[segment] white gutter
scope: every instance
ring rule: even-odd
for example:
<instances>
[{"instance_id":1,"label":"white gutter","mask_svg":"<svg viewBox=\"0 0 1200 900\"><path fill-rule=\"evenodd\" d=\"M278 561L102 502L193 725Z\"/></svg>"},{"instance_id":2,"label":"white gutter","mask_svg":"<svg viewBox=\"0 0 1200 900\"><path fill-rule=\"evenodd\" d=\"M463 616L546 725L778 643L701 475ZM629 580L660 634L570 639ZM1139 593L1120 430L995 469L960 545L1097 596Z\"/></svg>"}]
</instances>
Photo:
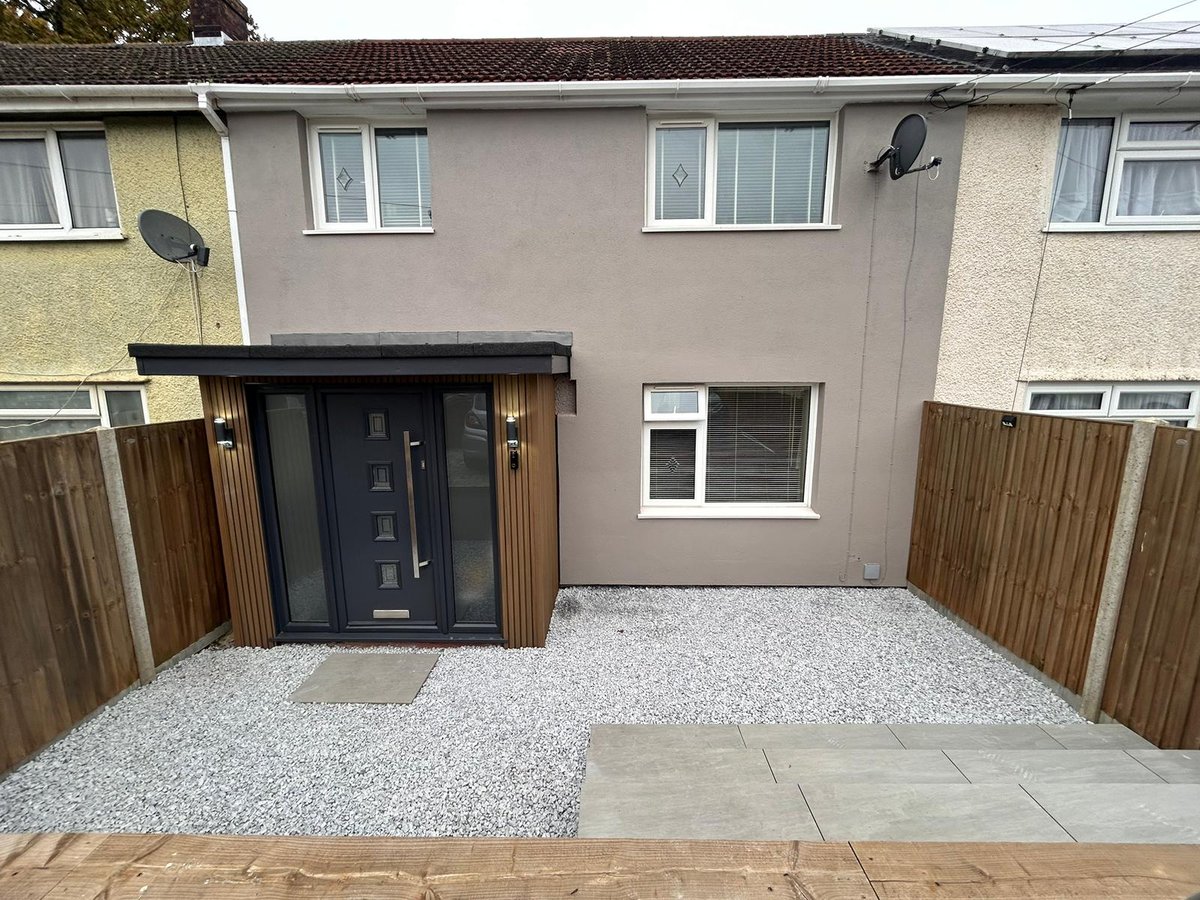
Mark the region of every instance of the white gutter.
<instances>
[{"instance_id":1,"label":"white gutter","mask_svg":"<svg viewBox=\"0 0 1200 900\"><path fill-rule=\"evenodd\" d=\"M196 103L200 112L219 135L222 157L233 260L241 330L243 344L250 344L250 336L240 237L228 127L221 118L214 103L214 99L208 91L196 89Z\"/></svg>"}]
</instances>

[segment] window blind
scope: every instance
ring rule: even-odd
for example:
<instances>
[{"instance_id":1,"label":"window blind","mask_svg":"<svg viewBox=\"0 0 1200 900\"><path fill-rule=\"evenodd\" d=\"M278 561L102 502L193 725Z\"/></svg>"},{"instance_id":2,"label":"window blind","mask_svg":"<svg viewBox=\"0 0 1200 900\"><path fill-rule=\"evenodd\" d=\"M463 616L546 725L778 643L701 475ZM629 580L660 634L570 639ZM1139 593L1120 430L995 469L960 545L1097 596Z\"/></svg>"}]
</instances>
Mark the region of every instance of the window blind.
<instances>
[{"instance_id":1,"label":"window blind","mask_svg":"<svg viewBox=\"0 0 1200 900\"><path fill-rule=\"evenodd\" d=\"M656 133L656 153L655 218L659 220L692 220L704 218L705 166L707 127L681 127L677 128L657 128Z\"/></svg>"},{"instance_id":2,"label":"window blind","mask_svg":"<svg viewBox=\"0 0 1200 900\"><path fill-rule=\"evenodd\" d=\"M705 500L709 503L733 502L750 503L802 503L805 499L809 410L811 387L709 387L708 401Z\"/></svg>"},{"instance_id":3,"label":"window blind","mask_svg":"<svg viewBox=\"0 0 1200 900\"><path fill-rule=\"evenodd\" d=\"M692 429L650 429L649 498L653 500L691 500L695 498L696 454L696 431Z\"/></svg>"},{"instance_id":4,"label":"window blind","mask_svg":"<svg viewBox=\"0 0 1200 900\"><path fill-rule=\"evenodd\" d=\"M716 224L810 224L823 222L829 134L829 123L721 123L718 127Z\"/></svg>"},{"instance_id":5,"label":"window blind","mask_svg":"<svg viewBox=\"0 0 1200 900\"><path fill-rule=\"evenodd\" d=\"M427 130L411 129L379 129L375 131L380 207L380 222L385 227L427 227L432 225Z\"/></svg>"},{"instance_id":6,"label":"window blind","mask_svg":"<svg viewBox=\"0 0 1200 900\"><path fill-rule=\"evenodd\" d=\"M331 223L364 223L368 221L367 210L365 172L362 135L358 131L345 133L325 132L319 133L319 144L325 215L326 220Z\"/></svg>"}]
</instances>

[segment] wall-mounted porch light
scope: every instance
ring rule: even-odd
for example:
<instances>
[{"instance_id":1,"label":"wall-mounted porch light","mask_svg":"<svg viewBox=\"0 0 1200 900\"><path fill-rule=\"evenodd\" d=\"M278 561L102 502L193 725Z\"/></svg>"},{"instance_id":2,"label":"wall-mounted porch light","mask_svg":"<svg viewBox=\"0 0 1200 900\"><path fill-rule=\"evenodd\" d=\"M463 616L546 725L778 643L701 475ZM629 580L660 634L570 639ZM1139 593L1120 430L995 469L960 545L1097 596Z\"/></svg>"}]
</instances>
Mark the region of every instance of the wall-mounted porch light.
<instances>
[{"instance_id":1,"label":"wall-mounted porch light","mask_svg":"<svg viewBox=\"0 0 1200 900\"><path fill-rule=\"evenodd\" d=\"M217 446L230 450L235 447L233 427L222 417L215 417L213 420L214 433Z\"/></svg>"},{"instance_id":2,"label":"wall-mounted porch light","mask_svg":"<svg viewBox=\"0 0 1200 900\"><path fill-rule=\"evenodd\" d=\"M511 469L515 470L519 468L519 438L517 420L514 415L508 415L506 419L506 439L509 452L509 464Z\"/></svg>"}]
</instances>

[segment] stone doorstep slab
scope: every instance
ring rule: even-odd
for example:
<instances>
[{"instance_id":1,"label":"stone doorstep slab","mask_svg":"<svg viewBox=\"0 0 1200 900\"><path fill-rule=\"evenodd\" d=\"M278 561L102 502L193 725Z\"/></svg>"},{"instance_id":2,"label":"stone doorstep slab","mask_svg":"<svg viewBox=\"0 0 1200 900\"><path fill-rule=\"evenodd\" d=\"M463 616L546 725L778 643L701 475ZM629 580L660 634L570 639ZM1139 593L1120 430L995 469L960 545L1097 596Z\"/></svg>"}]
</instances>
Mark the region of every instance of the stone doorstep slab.
<instances>
[{"instance_id":1,"label":"stone doorstep slab","mask_svg":"<svg viewBox=\"0 0 1200 900\"><path fill-rule=\"evenodd\" d=\"M1072 725L1043 725L1039 727L1067 749L1155 749L1153 744L1135 732L1120 724L1074 724Z\"/></svg>"},{"instance_id":2,"label":"stone doorstep slab","mask_svg":"<svg viewBox=\"0 0 1200 900\"><path fill-rule=\"evenodd\" d=\"M1028 784L1021 787L1078 842L1135 843L1200 843L1200 784Z\"/></svg>"},{"instance_id":3,"label":"stone doorstep slab","mask_svg":"<svg viewBox=\"0 0 1200 900\"><path fill-rule=\"evenodd\" d=\"M665 749L652 745L623 746L591 748L587 756L585 783L590 779L623 780L642 782L682 780L709 785L715 783L744 783L749 782L776 783L762 749Z\"/></svg>"},{"instance_id":4,"label":"stone doorstep slab","mask_svg":"<svg viewBox=\"0 0 1200 900\"><path fill-rule=\"evenodd\" d=\"M1064 749L1062 745L1039 726L1031 725L917 724L893 724L888 726L906 749Z\"/></svg>"},{"instance_id":5,"label":"stone doorstep slab","mask_svg":"<svg viewBox=\"0 0 1200 900\"><path fill-rule=\"evenodd\" d=\"M414 652L410 653L333 653L320 663L314 671L289 697L289 701L301 703L409 704L414 700L441 655L435 652Z\"/></svg>"},{"instance_id":6,"label":"stone doorstep slab","mask_svg":"<svg viewBox=\"0 0 1200 900\"><path fill-rule=\"evenodd\" d=\"M780 782L811 783L853 783L860 782L913 784L924 783L952 783L965 784L968 780L941 750L845 749L827 749L769 749L765 752L776 780Z\"/></svg>"},{"instance_id":7,"label":"stone doorstep slab","mask_svg":"<svg viewBox=\"0 0 1200 900\"><path fill-rule=\"evenodd\" d=\"M1160 784L1164 781L1152 770L1125 751L1117 749L1081 750L959 750L949 749L943 752L971 783L1029 783L1120 784L1141 783Z\"/></svg>"},{"instance_id":8,"label":"stone doorstep slab","mask_svg":"<svg viewBox=\"0 0 1200 900\"><path fill-rule=\"evenodd\" d=\"M1141 750L1128 750L1127 754L1152 771L1168 783L1191 783L1200 784L1200 750L1161 750L1157 749ZM1200 810L1196 814L1200 818Z\"/></svg>"},{"instance_id":9,"label":"stone doorstep slab","mask_svg":"<svg viewBox=\"0 0 1200 900\"><path fill-rule=\"evenodd\" d=\"M750 748L779 749L823 749L827 748L864 749L903 749L903 746L888 727L882 724L785 724L781 725L738 725L745 746Z\"/></svg>"},{"instance_id":10,"label":"stone doorstep slab","mask_svg":"<svg viewBox=\"0 0 1200 900\"><path fill-rule=\"evenodd\" d=\"M653 746L663 750L690 749L745 749L738 726L734 725L617 724L613 725L591 725L589 750L631 746Z\"/></svg>"}]
</instances>

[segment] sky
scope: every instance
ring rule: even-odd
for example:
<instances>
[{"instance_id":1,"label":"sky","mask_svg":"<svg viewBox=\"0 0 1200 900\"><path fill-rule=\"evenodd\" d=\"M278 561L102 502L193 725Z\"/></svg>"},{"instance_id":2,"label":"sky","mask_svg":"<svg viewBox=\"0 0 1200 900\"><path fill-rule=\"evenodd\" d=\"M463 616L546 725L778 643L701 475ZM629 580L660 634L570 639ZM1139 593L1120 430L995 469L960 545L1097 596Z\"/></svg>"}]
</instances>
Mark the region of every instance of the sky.
<instances>
[{"instance_id":1,"label":"sky","mask_svg":"<svg viewBox=\"0 0 1200 900\"><path fill-rule=\"evenodd\" d=\"M573 36L800 34L865 30L869 27L1091 23L1129 22L1166 9L1183 0L985 0L971 4L915 0L902 4L877 0L838 0L822 3L800 0L511 0L437 0L421 3L401 0L245 0L264 34L279 41L292 39ZM1200 0L1159 17L1170 21L1200 20Z\"/></svg>"}]
</instances>

